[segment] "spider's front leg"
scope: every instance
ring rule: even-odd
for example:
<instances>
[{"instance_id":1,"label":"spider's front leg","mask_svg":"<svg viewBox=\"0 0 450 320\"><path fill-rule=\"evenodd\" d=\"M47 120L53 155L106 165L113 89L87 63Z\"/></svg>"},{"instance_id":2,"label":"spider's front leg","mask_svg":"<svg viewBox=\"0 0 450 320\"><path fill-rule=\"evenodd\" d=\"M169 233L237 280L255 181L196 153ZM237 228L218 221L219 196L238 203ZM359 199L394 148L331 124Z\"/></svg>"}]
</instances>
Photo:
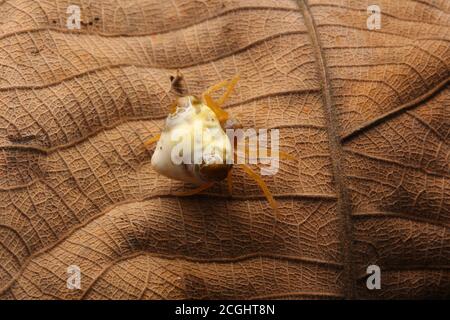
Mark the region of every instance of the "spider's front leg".
<instances>
[{"instance_id":1,"label":"spider's front leg","mask_svg":"<svg viewBox=\"0 0 450 320\"><path fill-rule=\"evenodd\" d=\"M225 123L230 117L228 113L222 107L222 106L228 98L230 94L231 94L240 78L238 74L231 80L226 80L214 85L209 88L202 94L203 102L214 111L218 119L221 124ZM223 95L216 101L212 98L211 94L223 88L225 87L225 91Z\"/></svg>"},{"instance_id":2,"label":"spider's front leg","mask_svg":"<svg viewBox=\"0 0 450 320\"><path fill-rule=\"evenodd\" d=\"M239 75L236 75L233 79L229 80L225 80L208 88L203 94L204 95L209 95L209 96L214 92L218 91L224 87L226 87L226 91L225 92L222 96L217 102L218 106L222 106L223 104L232 92L238 81L239 81L240 77Z\"/></svg>"},{"instance_id":3,"label":"spider's front leg","mask_svg":"<svg viewBox=\"0 0 450 320\"><path fill-rule=\"evenodd\" d=\"M158 134L154 136L144 142L144 145L147 147L151 146L151 145L159 140L161 136L161 134Z\"/></svg>"}]
</instances>

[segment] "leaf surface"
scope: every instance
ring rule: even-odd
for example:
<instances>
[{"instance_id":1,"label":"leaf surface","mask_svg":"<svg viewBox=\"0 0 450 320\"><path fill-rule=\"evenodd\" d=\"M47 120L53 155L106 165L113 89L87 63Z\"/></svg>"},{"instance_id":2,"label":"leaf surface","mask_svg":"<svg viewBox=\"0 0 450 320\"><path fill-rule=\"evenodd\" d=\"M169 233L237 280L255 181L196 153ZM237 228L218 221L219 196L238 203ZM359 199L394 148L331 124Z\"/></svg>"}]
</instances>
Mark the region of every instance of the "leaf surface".
<instances>
[{"instance_id":1,"label":"leaf surface","mask_svg":"<svg viewBox=\"0 0 450 320\"><path fill-rule=\"evenodd\" d=\"M245 299L254 298L449 298L450 288L450 29L450 3L445 0L378 0L382 13L381 30L367 30L367 0L296 0L192 0L71 1L80 7L83 21L81 31L66 30L67 0L8 0L0 2L0 297L4 299L164 299L197 298ZM170 78L180 69L189 92L199 94L211 85L240 73L241 81L225 108L240 118L245 127L280 129L281 147L299 161L282 161L278 175L264 178L280 204L279 215L275 216L256 184L237 169L234 173L233 197L229 199L225 182L198 197L178 198L172 195L184 185L157 175L150 167L151 150L144 149L143 142L161 129L174 96L170 91ZM382 290L368 290L366 286L366 266L377 264L382 270ZM70 264L81 267L81 290L69 290L66 283Z\"/></svg>"}]
</instances>

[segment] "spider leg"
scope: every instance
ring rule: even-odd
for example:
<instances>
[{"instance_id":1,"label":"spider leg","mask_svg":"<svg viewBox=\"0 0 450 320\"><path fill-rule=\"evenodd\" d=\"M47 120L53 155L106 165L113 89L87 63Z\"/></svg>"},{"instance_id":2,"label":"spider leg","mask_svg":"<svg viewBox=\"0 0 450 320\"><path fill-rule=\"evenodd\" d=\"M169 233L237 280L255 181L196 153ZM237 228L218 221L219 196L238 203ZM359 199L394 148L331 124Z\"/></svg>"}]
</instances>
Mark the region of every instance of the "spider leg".
<instances>
[{"instance_id":1,"label":"spider leg","mask_svg":"<svg viewBox=\"0 0 450 320\"><path fill-rule=\"evenodd\" d=\"M211 107L217 116L222 115L225 121L229 118L228 113L221 108L224 103L232 92L237 83L240 78L238 74L232 79L223 81L217 84L210 87L202 94L203 98L207 105ZM212 93L219 90L224 87L226 87L225 93L222 96L218 101L214 101L211 96ZM224 117L226 113L227 118Z\"/></svg>"},{"instance_id":2,"label":"spider leg","mask_svg":"<svg viewBox=\"0 0 450 320\"><path fill-rule=\"evenodd\" d=\"M144 145L147 147L156 142L160 139L161 134L158 134L156 135L144 142Z\"/></svg>"},{"instance_id":3,"label":"spider leg","mask_svg":"<svg viewBox=\"0 0 450 320\"><path fill-rule=\"evenodd\" d=\"M229 84L229 80L224 80L208 88L204 93L205 94L211 95L213 92L217 91L226 86Z\"/></svg>"},{"instance_id":4,"label":"spider leg","mask_svg":"<svg viewBox=\"0 0 450 320\"><path fill-rule=\"evenodd\" d=\"M278 151L279 157L281 159L296 161L297 159L288 153L283 151ZM256 153L256 156L259 157L259 153L260 149L249 148L251 147L247 145L245 145L245 155L249 160L250 154L250 152ZM265 154L269 157L269 153L270 151L270 156L272 156L272 152L271 149L266 148L265 150Z\"/></svg>"},{"instance_id":5,"label":"spider leg","mask_svg":"<svg viewBox=\"0 0 450 320\"><path fill-rule=\"evenodd\" d=\"M243 164L240 165L244 172L248 174L259 186L263 192L269 203L274 210L277 210L278 206L277 202L276 202L271 193L265 182L263 180L256 172L247 165Z\"/></svg>"},{"instance_id":6,"label":"spider leg","mask_svg":"<svg viewBox=\"0 0 450 320\"><path fill-rule=\"evenodd\" d=\"M231 79L227 85L225 93L222 96L217 102L218 106L222 106L234 89L236 85L240 78L239 75L236 75L232 80Z\"/></svg>"},{"instance_id":7,"label":"spider leg","mask_svg":"<svg viewBox=\"0 0 450 320\"><path fill-rule=\"evenodd\" d=\"M205 190L211 187L214 183L215 182L208 182L194 189L186 191L180 192L178 192L172 193L176 196L181 196L179 197L186 196L191 196L200 193Z\"/></svg>"},{"instance_id":8,"label":"spider leg","mask_svg":"<svg viewBox=\"0 0 450 320\"><path fill-rule=\"evenodd\" d=\"M207 106L211 108L216 115L220 123L222 123L229 119L229 114L218 105L213 99L210 95L205 93L203 96L204 101L207 105Z\"/></svg>"},{"instance_id":9,"label":"spider leg","mask_svg":"<svg viewBox=\"0 0 450 320\"><path fill-rule=\"evenodd\" d=\"M172 103L169 108L169 112L170 114L174 114L176 111L177 107L177 103L176 101Z\"/></svg>"},{"instance_id":10,"label":"spider leg","mask_svg":"<svg viewBox=\"0 0 450 320\"><path fill-rule=\"evenodd\" d=\"M294 161L298 160L297 159L288 153L283 151L278 151L279 158L282 159ZM245 153L248 158L249 156L250 151L256 152L259 157L259 149L250 149L249 145L248 147L247 145L246 148ZM271 149L266 148L265 152L268 157L273 155ZM269 154L270 151L270 156Z\"/></svg>"},{"instance_id":11,"label":"spider leg","mask_svg":"<svg viewBox=\"0 0 450 320\"><path fill-rule=\"evenodd\" d=\"M291 160L292 161L296 161L297 159L288 153L283 151L279 151L279 155L281 159Z\"/></svg>"},{"instance_id":12,"label":"spider leg","mask_svg":"<svg viewBox=\"0 0 450 320\"><path fill-rule=\"evenodd\" d=\"M224 103L231 93L236 85L240 78L240 77L241 76L237 75L230 80L225 80L208 88L203 94L203 96L206 95L210 95L214 92L218 91L224 87L226 87L225 92L222 96L217 102L220 107L223 103Z\"/></svg>"}]
</instances>

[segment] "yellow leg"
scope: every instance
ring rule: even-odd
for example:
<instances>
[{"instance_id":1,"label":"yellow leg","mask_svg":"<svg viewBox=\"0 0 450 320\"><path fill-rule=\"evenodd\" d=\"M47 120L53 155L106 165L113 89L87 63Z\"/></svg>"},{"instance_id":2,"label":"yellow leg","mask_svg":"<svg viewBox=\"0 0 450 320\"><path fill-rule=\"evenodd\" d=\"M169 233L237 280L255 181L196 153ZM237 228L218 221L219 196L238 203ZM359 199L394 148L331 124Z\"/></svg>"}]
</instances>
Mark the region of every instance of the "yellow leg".
<instances>
[{"instance_id":1,"label":"yellow leg","mask_svg":"<svg viewBox=\"0 0 450 320\"><path fill-rule=\"evenodd\" d=\"M200 193L205 190L211 187L214 183L215 182L209 182L194 189L186 191L180 192L178 192L172 193L176 196L191 196Z\"/></svg>"},{"instance_id":2,"label":"yellow leg","mask_svg":"<svg viewBox=\"0 0 450 320\"><path fill-rule=\"evenodd\" d=\"M228 119L228 114L228 113L221 108L221 107L228 98L240 78L238 74L230 81L226 80L221 82L207 89L203 94L203 99L206 104L211 107L217 116L222 115L223 119L226 113L227 118L224 120ZM224 87L226 87L225 93L222 96L217 102L212 99L211 94L216 91L217 91Z\"/></svg>"},{"instance_id":3,"label":"yellow leg","mask_svg":"<svg viewBox=\"0 0 450 320\"><path fill-rule=\"evenodd\" d=\"M277 202L276 202L271 193L265 182L263 180L258 174L247 165L243 164L239 165L242 167L243 171L247 173L259 186L262 190L269 203L274 210L277 210L278 206Z\"/></svg>"},{"instance_id":4,"label":"yellow leg","mask_svg":"<svg viewBox=\"0 0 450 320\"><path fill-rule=\"evenodd\" d=\"M222 97L217 102L219 106L222 106L234 89L236 85L240 78L239 75L236 75L229 83L227 86L226 90Z\"/></svg>"},{"instance_id":5,"label":"yellow leg","mask_svg":"<svg viewBox=\"0 0 450 320\"><path fill-rule=\"evenodd\" d=\"M169 113L172 114L176 112L177 106L177 102L173 102L170 106L169 109Z\"/></svg>"},{"instance_id":6,"label":"yellow leg","mask_svg":"<svg viewBox=\"0 0 450 320\"><path fill-rule=\"evenodd\" d=\"M240 78L240 77L241 76L237 75L232 79L230 80L226 80L212 86L205 91L203 95L210 95L214 92L219 90L224 87L226 87L226 91L218 101L217 104L220 106L224 103L231 93L236 85Z\"/></svg>"},{"instance_id":7,"label":"yellow leg","mask_svg":"<svg viewBox=\"0 0 450 320\"><path fill-rule=\"evenodd\" d=\"M160 139L161 134L158 134L156 135L145 142L144 145L147 146L147 147L156 142Z\"/></svg>"},{"instance_id":8,"label":"yellow leg","mask_svg":"<svg viewBox=\"0 0 450 320\"><path fill-rule=\"evenodd\" d=\"M291 155L286 152L282 151L278 151L280 159L284 159L289 160L296 161L297 159ZM259 153L259 148L258 150L252 149L250 149L250 147L246 145L245 148L245 154L248 159L251 150L252 151L256 152L257 156ZM272 155L271 149L266 149L266 155L268 155L270 151L270 155L271 157Z\"/></svg>"},{"instance_id":9,"label":"yellow leg","mask_svg":"<svg viewBox=\"0 0 450 320\"><path fill-rule=\"evenodd\" d=\"M206 94L204 94L203 97L204 101L208 107L210 107L216 115L220 123L222 123L229 119L229 114L218 105L217 104L212 98L210 95Z\"/></svg>"},{"instance_id":10,"label":"yellow leg","mask_svg":"<svg viewBox=\"0 0 450 320\"><path fill-rule=\"evenodd\" d=\"M279 150L279 155L281 159L285 159L294 161L298 160L296 158L286 152L280 151Z\"/></svg>"},{"instance_id":11,"label":"yellow leg","mask_svg":"<svg viewBox=\"0 0 450 320\"><path fill-rule=\"evenodd\" d=\"M214 92L217 91L226 86L229 84L229 80L225 80L218 83L208 88L204 93L209 95Z\"/></svg>"}]
</instances>

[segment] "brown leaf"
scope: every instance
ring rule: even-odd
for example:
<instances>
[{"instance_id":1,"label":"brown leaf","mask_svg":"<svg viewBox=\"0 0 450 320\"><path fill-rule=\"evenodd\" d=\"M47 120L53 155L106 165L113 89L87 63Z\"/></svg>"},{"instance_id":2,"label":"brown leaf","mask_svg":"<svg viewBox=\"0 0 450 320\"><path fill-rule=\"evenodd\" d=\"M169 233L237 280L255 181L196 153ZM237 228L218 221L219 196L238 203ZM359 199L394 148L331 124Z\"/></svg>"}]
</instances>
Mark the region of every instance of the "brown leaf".
<instances>
[{"instance_id":1,"label":"brown leaf","mask_svg":"<svg viewBox=\"0 0 450 320\"><path fill-rule=\"evenodd\" d=\"M366 29L368 0L257 0L159 1L155 0L105 1L70 1L80 6L83 20L81 31L66 30L67 1L1 0L0 6L0 298L64 299L269 298L412 298L449 297L450 287L450 46L450 3L446 0L377 1L382 11L382 27L378 30ZM143 141L159 131L174 95L169 93L170 80L180 68L189 91L198 94L213 84L240 73L242 79L226 109L239 115L245 127L280 128L283 149L298 158L298 162L283 161L278 175L265 178L280 204L279 217L275 216L256 185L236 170L233 199L228 198L225 183L201 196L178 198L170 195L181 184L156 175L149 164L152 152L143 149ZM381 290L366 289L366 267L374 263L382 268ZM82 273L81 290L69 290L66 285L68 265L79 265Z\"/></svg>"}]
</instances>

